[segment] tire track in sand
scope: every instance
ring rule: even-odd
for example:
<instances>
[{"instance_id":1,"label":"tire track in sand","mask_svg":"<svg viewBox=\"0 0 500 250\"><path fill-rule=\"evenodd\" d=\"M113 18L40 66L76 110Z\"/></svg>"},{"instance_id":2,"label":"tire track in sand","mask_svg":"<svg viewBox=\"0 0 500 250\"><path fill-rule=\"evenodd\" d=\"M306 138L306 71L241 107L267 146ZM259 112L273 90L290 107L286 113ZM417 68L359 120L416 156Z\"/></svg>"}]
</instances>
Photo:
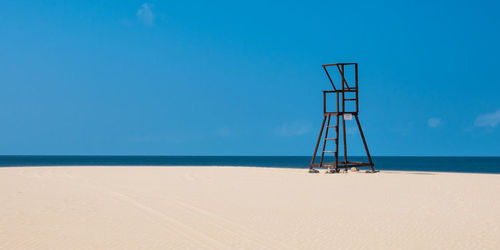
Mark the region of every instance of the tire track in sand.
<instances>
[{"instance_id":1,"label":"tire track in sand","mask_svg":"<svg viewBox=\"0 0 500 250\"><path fill-rule=\"evenodd\" d=\"M158 218L169 223L156 223L168 230L174 232L174 234L179 234L190 243L194 243L198 248L209 249L230 249L230 247L221 241L207 235L194 228L188 226L171 216L169 216L161 211L142 203L123 193L111 189L111 188L100 185L93 184L82 178L78 178L74 176L70 175L63 179L68 182L70 181L65 179L69 177L73 179L70 184L74 185L76 184L75 180L78 180L84 187L100 191L119 200L127 203L154 217Z\"/></svg>"}]
</instances>

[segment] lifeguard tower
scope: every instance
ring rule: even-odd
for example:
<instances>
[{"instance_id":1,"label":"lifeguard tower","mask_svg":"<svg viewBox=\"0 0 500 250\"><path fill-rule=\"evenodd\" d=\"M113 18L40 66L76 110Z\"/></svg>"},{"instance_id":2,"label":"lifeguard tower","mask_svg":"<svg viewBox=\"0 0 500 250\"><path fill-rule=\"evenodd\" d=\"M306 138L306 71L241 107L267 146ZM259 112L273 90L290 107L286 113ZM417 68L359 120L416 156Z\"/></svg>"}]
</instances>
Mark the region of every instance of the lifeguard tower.
<instances>
[{"instance_id":1,"label":"lifeguard tower","mask_svg":"<svg viewBox=\"0 0 500 250\"><path fill-rule=\"evenodd\" d=\"M314 152L312 160L309 167L309 172L316 173L319 171L314 168L328 168L327 173L331 173L340 172L341 169L346 171L350 168L355 171L359 167L371 167L370 172L375 172L374 167L358 116L359 109L358 98L358 63L336 63L334 64L327 64L322 66L334 90L329 90L323 91L323 121ZM347 153L346 124L346 120L352 120L353 116L356 121L365 149L368 160L368 162L361 162L349 161ZM342 117L343 160L339 161L339 125L340 117ZM336 104L332 111L327 102L328 97L333 95L336 99ZM320 162L316 163L317 150L322 143L322 148ZM332 157L325 157L325 154L333 154L335 160L328 162L325 160ZM329 137L329 129L334 129L333 137ZM331 124L332 116L334 121L333 125ZM324 129L325 131L323 139L322 136Z\"/></svg>"}]
</instances>

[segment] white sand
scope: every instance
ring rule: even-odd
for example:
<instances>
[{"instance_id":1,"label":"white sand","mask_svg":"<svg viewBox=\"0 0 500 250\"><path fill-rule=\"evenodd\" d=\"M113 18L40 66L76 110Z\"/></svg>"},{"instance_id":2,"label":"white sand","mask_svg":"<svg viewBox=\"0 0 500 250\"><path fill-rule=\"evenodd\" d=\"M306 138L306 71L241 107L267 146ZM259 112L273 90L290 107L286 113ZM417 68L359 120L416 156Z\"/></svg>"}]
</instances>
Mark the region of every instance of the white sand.
<instances>
[{"instance_id":1,"label":"white sand","mask_svg":"<svg viewBox=\"0 0 500 250\"><path fill-rule=\"evenodd\" d=\"M138 248L147 249L232 249L236 248L259 249L491 249L500 249L500 175L443 173L382 172L377 174L354 173L329 175L323 174L308 174L306 170L229 167L25 167L21 168L0 168L0 249L134 249Z\"/></svg>"}]
</instances>

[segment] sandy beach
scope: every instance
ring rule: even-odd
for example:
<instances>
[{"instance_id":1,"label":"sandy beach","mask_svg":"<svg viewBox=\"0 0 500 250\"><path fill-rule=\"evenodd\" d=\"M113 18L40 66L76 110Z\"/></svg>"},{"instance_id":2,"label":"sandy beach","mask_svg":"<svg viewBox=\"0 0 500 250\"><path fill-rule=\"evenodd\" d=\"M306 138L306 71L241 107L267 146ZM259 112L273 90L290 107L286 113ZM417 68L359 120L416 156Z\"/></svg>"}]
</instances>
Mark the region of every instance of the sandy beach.
<instances>
[{"instance_id":1,"label":"sandy beach","mask_svg":"<svg viewBox=\"0 0 500 250\"><path fill-rule=\"evenodd\" d=\"M0 249L265 249L500 249L500 175L480 174L382 171L376 174L354 173L329 175L325 174L310 174L304 169L254 168L248 167L17 167L0 169Z\"/></svg>"}]
</instances>

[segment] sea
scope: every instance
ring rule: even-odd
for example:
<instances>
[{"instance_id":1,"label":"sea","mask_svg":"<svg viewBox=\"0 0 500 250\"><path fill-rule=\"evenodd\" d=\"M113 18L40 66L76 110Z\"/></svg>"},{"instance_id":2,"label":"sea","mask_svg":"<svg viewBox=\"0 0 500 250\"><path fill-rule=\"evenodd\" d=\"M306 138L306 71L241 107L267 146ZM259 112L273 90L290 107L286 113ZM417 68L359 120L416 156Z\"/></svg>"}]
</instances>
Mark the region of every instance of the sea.
<instances>
[{"instance_id":1,"label":"sea","mask_svg":"<svg viewBox=\"0 0 500 250\"><path fill-rule=\"evenodd\" d=\"M243 166L281 168L286 168L307 169L312 157L304 156L62 156L52 155L48 156L28 155L5 155L0 157L0 167L66 166L156 166L161 167L184 166ZM373 156L373 160L376 170L426 171L439 172L489 173L500 173L500 157L425 157L403 156ZM348 158L351 161L366 161L366 157L359 157L353 156ZM332 159L327 159L324 161L332 161Z\"/></svg>"}]
</instances>

